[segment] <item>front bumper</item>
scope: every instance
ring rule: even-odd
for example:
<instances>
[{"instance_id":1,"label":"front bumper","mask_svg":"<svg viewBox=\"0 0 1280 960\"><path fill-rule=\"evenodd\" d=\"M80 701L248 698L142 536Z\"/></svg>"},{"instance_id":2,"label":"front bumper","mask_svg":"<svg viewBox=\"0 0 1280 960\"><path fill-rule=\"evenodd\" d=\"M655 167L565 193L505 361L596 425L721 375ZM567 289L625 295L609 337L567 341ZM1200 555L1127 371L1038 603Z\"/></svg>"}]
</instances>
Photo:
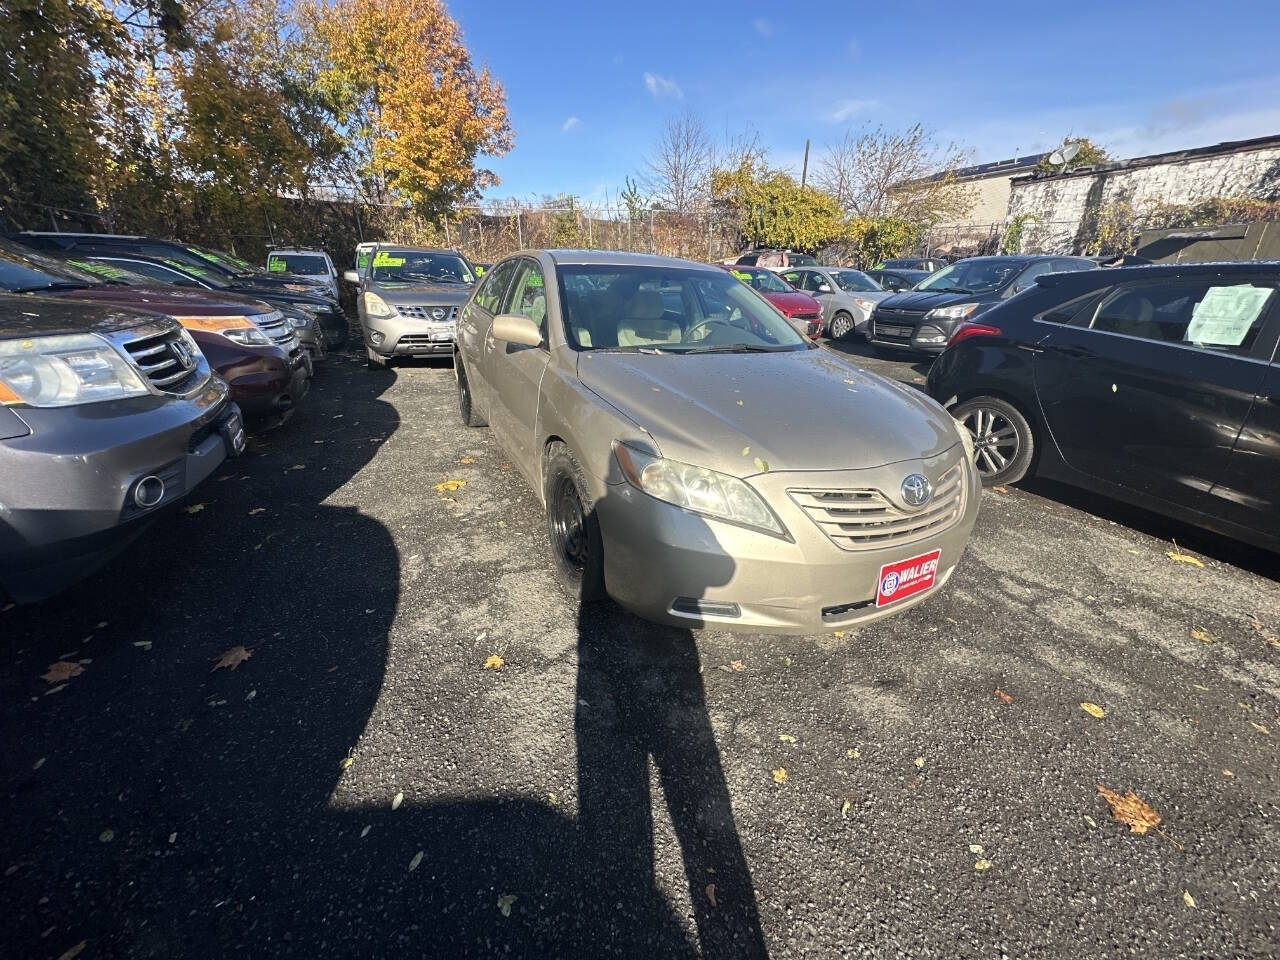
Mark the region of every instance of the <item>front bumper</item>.
<instances>
[{"instance_id":1,"label":"front bumper","mask_svg":"<svg viewBox=\"0 0 1280 960\"><path fill-rule=\"evenodd\" d=\"M57 409L15 408L32 429L28 436L0 442L0 476L5 477L5 501L0 506L0 588L17 601L32 602L49 597L98 569L139 535L153 516L191 491L228 457L244 449L240 413L225 383L214 377L203 391L188 399L149 397ZM163 484L163 495L148 507L138 506L133 491L144 477L157 477Z\"/></svg>"},{"instance_id":2,"label":"front bumper","mask_svg":"<svg viewBox=\"0 0 1280 960\"><path fill-rule=\"evenodd\" d=\"M365 343L382 357L452 355L456 331L456 320L431 321L397 315L391 318L368 319L365 324Z\"/></svg>"},{"instance_id":3,"label":"front bumper","mask_svg":"<svg viewBox=\"0 0 1280 960\"><path fill-rule=\"evenodd\" d=\"M868 470L794 474L765 474L750 479L791 535L790 541L696 515L654 499L625 483L610 485L596 504L604 545L606 589L620 605L649 620L677 626L712 627L742 632L814 634L873 621L913 607L938 591L951 576L966 547L978 510L981 484L971 463L963 466L964 497L957 521L945 529L895 546L848 550L837 547L787 493L792 488L896 489L906 475L918 471L933 479L955 464L960 451L953 449L930 461L909 461ZM934 587L886 606L875 605L882 568L937 549L941 551Z\"/></svg>"},{"instance_id":4,"label":"front bumper","mask_svg":"<svg viewBox=\"0 0 1280 960\"><path fill-rule=\"evenodd\" d=\"M957 320L925 321L910 323L899 321L881 321L873 315L867 326L867 338L873 345L935 356L943 352L954 329L961 321Z\"/></svg>"},{"instance_id":5,"label":"front bumper","mask_svg":"<svg viewBox=\"0 0 1280 960\"><path fill-rule=\"evenodd\" d=\"M249 360L225 369L218 367L218 372L231 386L233 398L248 418L263 418L290 411L299 403L309 390L312 367L309 355L300 347L283 356L278 356L283 351L265 351Z\"/></svg>"}]
</instances>

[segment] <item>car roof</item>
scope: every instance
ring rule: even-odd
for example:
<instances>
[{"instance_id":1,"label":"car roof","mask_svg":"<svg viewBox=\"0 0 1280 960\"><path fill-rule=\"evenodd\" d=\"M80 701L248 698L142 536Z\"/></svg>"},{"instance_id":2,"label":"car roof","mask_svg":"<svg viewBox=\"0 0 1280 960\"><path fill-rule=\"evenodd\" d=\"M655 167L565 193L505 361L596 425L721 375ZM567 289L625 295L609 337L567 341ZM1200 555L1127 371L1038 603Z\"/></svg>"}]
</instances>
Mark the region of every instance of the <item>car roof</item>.
<instances>
[{"instance_id":1,"label":"car roof","mask_svg":"<svg viewBox=\"0 0 1280 960\"><path fill-rule=\"evenodd\" d=\"M99 233L80 231L22 231L23 235L80 238L143 240L156 240L161 239L138 235ZM161 242L173 243L178 241L162 240Z\"/></svg>"},{"instance_id":2,"label":"car roof","mask_svg":"<svg viewBox=\"0 0 1280 960\"><path fill-rule=\"evenodd\" d=\"M551 249L522 251L526 255L535 255L541 252L546 253L555 264L666 267L679 267L688 269L711 270L715 268L709 264L686 259L647 254L585 249L558 249Z\"/></svg>"},{"instance_id":3,"label":"car roof","mask_svg":"<svg viewBox=\"0 0 1280 960\"><path fill-rule=\"evenodd\" d=\"M327 255L323 249L311 248L272 248L268 254L296 254L319 255Z\"/></svg>"},{"instance_id":4,"label":"car roof","mask_svg":"<svg viewBox=\"0 0 1280 960\"><path fill-rule=\"evenodd\" d=\"M372 245L371 249L376 249L382 251L397 251L421 253L433 253L457 255L461 255L458 250L450 248L445 248L425 247L400 244L380 243Z\"/></svg>"},{"instance_id":5,"label":"car roof","mask_svg":"<svg viewBox=\"0 0 1280 960\"><path fill-rule=\"evenodd\" d=\"M1036 281L1045 286L1061 285L1069 282L1074 278L1088 278L1090 282L1112 283L1139 280L1152 280L1171 281L1185 277L1190 278L1209 276L1255 276L1261 273L1280 273L1280 261L1272 260L1232 261L1187 262L1108 267L1091 270L1058 272L1041 275Z\"/></svg>"}]
</instances>

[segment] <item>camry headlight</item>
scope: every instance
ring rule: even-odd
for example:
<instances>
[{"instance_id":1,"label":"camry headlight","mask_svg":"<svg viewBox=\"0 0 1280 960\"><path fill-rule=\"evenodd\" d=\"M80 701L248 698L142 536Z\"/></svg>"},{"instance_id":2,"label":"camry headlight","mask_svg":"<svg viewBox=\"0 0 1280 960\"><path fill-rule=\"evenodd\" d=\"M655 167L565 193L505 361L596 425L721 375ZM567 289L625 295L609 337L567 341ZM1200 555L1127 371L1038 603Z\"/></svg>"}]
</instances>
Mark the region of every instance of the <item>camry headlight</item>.
<instances>
[{"instance_id":1,"label":"camry headlight","mask_svg":"<svg viewBox=\"0 0 1280 960\"><path fill-rule=\"evenodd\" d=\"M222 316L176 316L175 318L185 328L217 333L234 342L244 345L262 346L272 344L270 338L260 330L249 316L237 315L224 315Z\"/></svg>"},{"instance_id":2,"label":"camry headlight","mask_svg":"<svg viewBox=\"0 0 1280 960\"><path fill-rule=\"evenodd\" d=\"M366 314L371 317L380 318L388 318L396 315L396 310L377 294L370 292L364 292L362 296Z\"/></svg>"},{"instance_id":3,"label":"camry headlight","mask_svg":"<svg viewBox=\"0 0 1280 960\"><path fill-rule=\"evenodd\" d=\"M117 351L97 335L75 334L0 341L0 401L26 404L36 407L57 407L105 401L148 394L148 388L134 368Z\"/></svg>"},{"instance_id":4,"label":"camry headlight","mask_svg":"<svg viewBox=\"0 0 1280 960\"><path fill-rule=\"evenodd\" d=\"M934 309L925 314L925 319L963 319L970 315L980 305L976 303L962 303Z\"/></svg>"},{"instance_id":5,"label":"camry headlight","mask_svg":"<svg viewBox=\"0 0 1280 960\"><path fill-rule=\"evenodd\" d=\"M614 440L613 450L624 475L634 487L654 498L697 513L766 532L776 536L787 536L782 525L755 491L740 479L703 468L645 454L628 445Z\"/></svg>"}]
</instances>

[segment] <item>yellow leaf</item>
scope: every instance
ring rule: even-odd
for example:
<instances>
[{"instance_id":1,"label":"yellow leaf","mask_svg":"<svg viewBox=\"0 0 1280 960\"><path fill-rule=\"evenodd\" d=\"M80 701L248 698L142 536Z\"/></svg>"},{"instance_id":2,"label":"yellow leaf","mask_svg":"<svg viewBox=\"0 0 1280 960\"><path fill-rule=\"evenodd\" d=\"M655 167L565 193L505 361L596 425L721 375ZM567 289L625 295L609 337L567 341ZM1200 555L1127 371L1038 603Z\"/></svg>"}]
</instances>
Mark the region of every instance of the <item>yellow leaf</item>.
<instances>
[{"instance_id":1,"label":"yellow leaf","mask_svg":"<svg viewBox=\"0 0 1280 960\"><path fill-rule=\"evenodd\" d=\"M515 895L505 894L499 897L497 904L499 910L504 917L510 917L511 908L518 898Z\"/></svg>"},{"instance_id":2,"label":"yellow leaf","mask_svg":"<svg viewBox=\"0 0 1280 960\"><path fill-rule=\"evenodd\" d=\"M846 756L851 759L860 759L861 755L859 750L855 748L849 748L846 752Z\"/></svg>"},{"instance_id":3,"label":"yellow leaf","mask_svg":"<svg viewBox=\"0 0 1280 960\"><path fill-rule=\"evenodd\" d=\"M736 401L736 402L738 406L744 406L744 401L740 399Z\"/></svg>"},{"instance_id":4,"label":"yellow leaf","mask_svg":"<svg viewBox=\"0 0 1280 960\"><path fill-rule=\"evenodd\" d=\"M393 811L399 809L403 802L404 798L403 792L398 792L393 798L391 804L391 808Z\"/></svg>"},{"instance_id":5,"label":"yellow leaf","mask_svg":"<svg viewBox=\"0 0 1280 960\"><path fill-rule=\"evenodd\" d=\"M925 765L925 758L922 756L918 756L920 757L915 758L914 763L917 768L923 769Z\"/></svg>"},{"instance_id":6,"label":"yellow leaf","mask_svg":"<svg viewBox=\"0 0 1280 960\"><path fill-rule=\"evenodd\" d=\"M505 664L504 660L501 656L495 655L490 655L486 660L483 666L484 670L502 670Z\"/></svg>"},{"instance_id":7,"label":"yellow leaf","mask_svg":"<svg viewBox=\"0 0 1280 960\"><path fill-rule=\"evenodd\" d=\"M1196 902L1193 896L1188 891L1184 890L1183 899L1185 905L1189 908L1196 909Z\"/></svg>"},{"instance_id":8,"label":"yellow leaf","mask_svg":"<svg viewBox=\"0 0 1280 960\"><path fill-rule=\"evenodd\" d=\"M459 459L459 463L463 465L471 465L476 463L476 458L469 456L465 456Z\"/></svg>"},{"instance_id":9,"label":"yellow leaf","mask_svg":"<svg viewBox=\"0 0 1280 960\"><path fill-rule=\"evenodd\" d=\"M553 805L559 805L559 802L557 796L554 792L549 792L548 795L549 802Z\"/></svg>"},{"instance_id":10,"label":"yellow leaf","mask_svg":"<svg viewBox=\"0 0 1280 960\"><path fill-rule=\"evenodd\" d=\"M789 777L785 768L780 767L772 771L773 781L777 784L782 784L786 782Z\"/></svg>"},{"instance_id":11,"label":"yellow leaf","mask_svg":"<svg viewBox=\"0 0 1280 960\"><path fill-rule=\"evenodd\" d=\"M989 859L978 859L974 864L974 870L980 872L988 870L994 865Z\"/></svg>"},{"instance_id":12,"label":"yellow leaf","mask_svg":"<svg viewBox=\"0 0 1280 960\"><path fill-rule=\"evenodd\" d=\"M741 456L745 457L750 455L750 450L751 450L750 446L745 446L742 450Z\"/></svg>"},{"instance_id":13,"label":"yellow leaf","mask_svg":"<svg viewBox=\"0 0 1280 960\"><path fill-rule=\"evenodd\" d=\"M848 814L851 807L851 801L847 798L842 802L841 815L843 819L848 819Z\"/></svg>"},{"instance_id":14,"label":"yellow leaf","mask_svg":"<svg viewBox=\"0 0 1280 960\"><path fill-rule=\"evenodd\" d=\"M735 660L731 662L730 667L733 672L741 672L745 670L745 665L743 661L739 660Z\"/></svg>"},{"instance_id":15,"label":"yellow leaf","mask_svg":"<svg viewBox=\"0 0 1280 960\"><path fill-rule=\"evenodd\" d=\"M1096 787L1110 807L1113 818L1129 827L1132 833L1144 834L1151 828L1157 826L1162 820L1157 811L1143 801L1131 789L1123 797L1099 783Z\"/></svg>"},{"instance_id":16,"label":"yellow leaf","mask_svg":"<svg viewBox=\"0 0 1280 960\"><path fill-rule=\"evenodd\" d=\"M797 738L791 735L783 733L779 735L779 741L785 743L793 744L797 742Z\"/></svg>"},{"instance_id":17,"label":"yellow leaf","mask_svg":"<svg viewBox=\"0 0 1280 960\"><path fill-rule=\"evenodd\" d=\"M980 844L969 844L969 853L976 855L981 855L983 852L983 846Z\"/></svg>"},{"instance_id":18,"label":"yellow leaf","mask_svg":"<svg viewBox=\"0 0 1280 960\"><path fill-rule=\"evenodd\" d=\"M1091 702L1081 702L1080 705L1085 712L1094 717L1100 719L1105 717L1105 710L1101 707Z\"/></svg>"},{"instance_id":19,"label":"yellow leaf","mask_svg":"<svg viewBox=\"0 0 1280 960\"><path fill-rule=\"evenodd\" d=\"M769 466L767 461L757 457L753 461L757 470L763 473L769 471Z\"/></svg>"},{"instance_id":20,"label":"yellow leaf","mask_svg":"<svg viewBox=\"0 0 1280 960\"><path fill-rule=\"evenodd\" d=\"M454 492L466 485L467 481L462 479L448 479L435 485L436 492Z\"/></svg>"},{"instance_id":21,"label":"yellow leaf","mask_svg":"<svg viewBox=\"0 0 1280 960\"><path fill-rule=\"evenodd\" d=\"M340 769L345 771L347 769L354 763L354 756L349 755L340 762Z\"/></svg>"},{"instance_id":22,"label":"yellow leaf","mask_svg":"<svg viewBox=\"0 0 1280 960\"><path fill-rule=\"evenodd\" d=\"M1202 568L1204 565L1202 561L1194 556L1177 551L1166 551L1166 555L1175 562Z\"/></svg>"},{"instance_id":23,"label":"yellow leaf","mask_svg":"<svg viewBox=\"0 0 1280 960\"><path fill-rule=\"evenodd\" d=\"M1215 638L1207 631L1194 627L1191 631L1191 637L1207 645L1213 643Z\"/></svg>"},{"instance_id":24,"label":"yellow leaf","mask_svg":"<svg viewBox=\"0 0 1280 960\"><path fill-rule=\"evenodd\" d=\"M1266 735L1270 735L1269 729L1264 725L1254 721L1250 721L1251 726L1256 730Z\"/></svg>"},{"instance_id":25,"label":"yellow leaf","mask_svg":"<svg viewBox=\"0 0 1280 960\"><path fill-rule=\"evenodd\" d=\"M1092 828L1096 828L1097 824L1095 820L1089 815L1084 815L1084 819L1088 824Z\"/></svg>"},{"instance_id":26,"label":"yellow leaf","mask_svg":"<svg viewBox=\"0 0 1280 960\"><path fill-rule=\"evenodd\" d=\"M842 630L838 630L833 632L833 636L836 638L843 638L846 634L846 632Z\"/></svg>"},{"instance_id":27,"label":"yellow leaf","mask_svg":"<svg viewBox=\"0 0 1280 960\"><path fill-rule=\"evenodd\" d=\"M184 512L188 514L195 514L204 510L206 503L202 502L189 505L184 508Z\"/></svg>"}]
</instances>

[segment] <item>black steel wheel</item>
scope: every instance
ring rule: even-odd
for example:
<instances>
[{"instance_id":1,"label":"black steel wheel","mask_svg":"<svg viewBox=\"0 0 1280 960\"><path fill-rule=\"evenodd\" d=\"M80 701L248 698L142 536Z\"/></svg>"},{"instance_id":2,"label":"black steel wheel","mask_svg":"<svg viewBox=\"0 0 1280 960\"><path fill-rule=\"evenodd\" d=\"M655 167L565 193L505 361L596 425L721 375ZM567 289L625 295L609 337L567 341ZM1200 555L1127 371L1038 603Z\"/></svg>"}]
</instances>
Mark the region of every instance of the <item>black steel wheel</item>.
<instances>
[{"instance_id":1,"label":"black steel wheel","mask_svg":"<svg viewBox=\"0 0 1280 960\"><path fill-rule=\"evenodd\" d=\"M603 545L597 518L584 481L581 468L566 445L556 441L547 450L544 489L549 544L558 578L566 590L584 602L594 602L605 598Z\"/></svg>"},{"instance_id":2,"label":"black steel wheel","mask_svg":"<svg viewBox=\"0 0 1280 960\"><path fill-rule=\"evenodd\" d=\"M459 411L461 419L464 425L470 427L480 427L486 425L486 421L474 410L472 390L466 372L459 355L454 354L454 367L457 384Z\"/></svg>"}]
</instances>

